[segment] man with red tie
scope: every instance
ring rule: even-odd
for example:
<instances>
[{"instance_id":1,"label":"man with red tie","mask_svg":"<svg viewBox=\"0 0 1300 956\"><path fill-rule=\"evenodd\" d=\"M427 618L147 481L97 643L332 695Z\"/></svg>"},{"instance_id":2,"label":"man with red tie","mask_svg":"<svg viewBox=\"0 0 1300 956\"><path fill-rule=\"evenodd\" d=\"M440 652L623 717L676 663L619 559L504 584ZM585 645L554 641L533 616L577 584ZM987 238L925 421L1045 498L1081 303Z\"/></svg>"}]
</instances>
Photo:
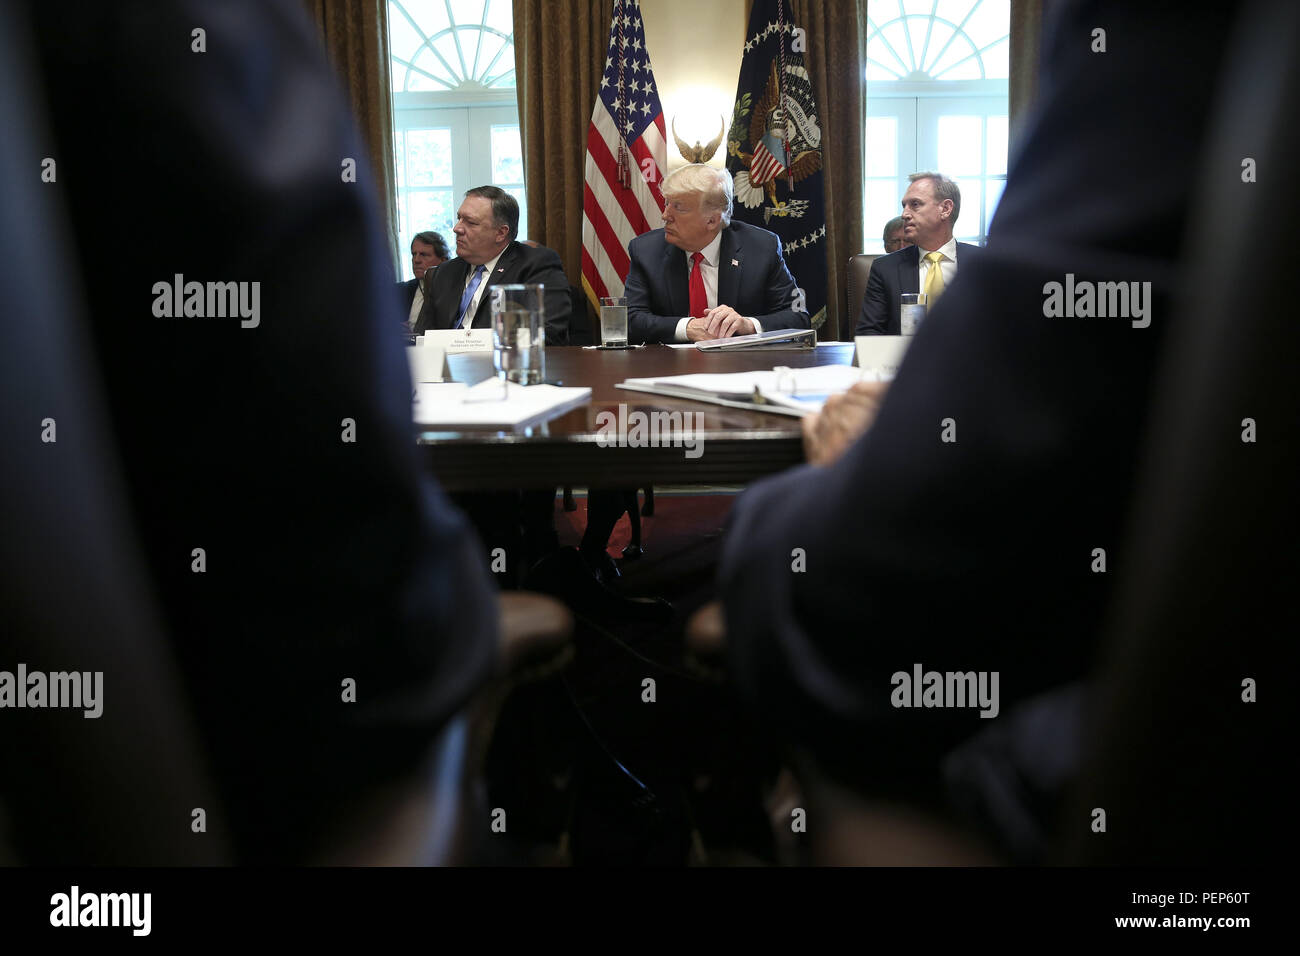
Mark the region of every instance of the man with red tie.
<instances>
[{"instance_id":1,"label":"man with red tie","mask_svg":"<svg viewBox=\"0 0 1300 956\"><path fill-rule=\"evenodd\" d=\"M681 167L666 178L661 188L666 202L663 214L664 227L636 238L629 244L630 268L626 284L630 340L635 343L691 342L789 328L810 328L810 320L794 280L784 262L779 238L768 230L731 220L732 184L727 171L700 164Z\"/></svg>"}]
</instances>

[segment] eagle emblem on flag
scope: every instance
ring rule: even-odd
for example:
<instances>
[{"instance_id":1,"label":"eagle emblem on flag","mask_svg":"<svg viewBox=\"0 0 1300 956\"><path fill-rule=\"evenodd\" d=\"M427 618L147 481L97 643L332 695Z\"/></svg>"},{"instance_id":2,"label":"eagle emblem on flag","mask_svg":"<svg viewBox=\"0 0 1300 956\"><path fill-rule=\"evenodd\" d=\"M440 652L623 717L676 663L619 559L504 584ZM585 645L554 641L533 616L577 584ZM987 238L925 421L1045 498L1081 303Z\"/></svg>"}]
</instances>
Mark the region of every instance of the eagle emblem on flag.
<instances>
[{"instance_id":1,"label":"eagle emblem on flag","mask_svg":"<svg viewBox=\"0 0 1300 956\"><path fill-rule=\"evenodd\" d=\"M727 151L745 166L733 175L735 199L751 210L767 202L771 208L766 215L802 215L808 203L790 204L789 200L777 200L777 181L784 179L792 191L795 184L822 169L821 131L813 105L811 85L806 69L802 65L786 63L784 83L778 82L778 62L774 59L769 67L767 83L757 103L753 105L751 94L743 94L736 102Z\"/></svg>"}]
</instances>

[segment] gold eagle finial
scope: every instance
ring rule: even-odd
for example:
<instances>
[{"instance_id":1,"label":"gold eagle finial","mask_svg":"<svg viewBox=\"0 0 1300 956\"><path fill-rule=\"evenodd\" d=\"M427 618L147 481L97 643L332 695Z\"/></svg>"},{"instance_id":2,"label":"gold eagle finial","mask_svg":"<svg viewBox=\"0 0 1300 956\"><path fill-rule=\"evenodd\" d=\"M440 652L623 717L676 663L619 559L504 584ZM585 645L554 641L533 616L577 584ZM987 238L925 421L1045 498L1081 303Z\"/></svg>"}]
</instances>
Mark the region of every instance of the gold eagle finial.
<instances>
[{"instance_id":1,"label":"gold eagle finial","mask_svg":"<svg viewBox=\"0 0 1300 956\"><path fill-rule=\"evenodd\" d=\"M672 122L672 131L675 143L682 157L689 163L707 163L717 151L726 134L725 118L720 113L720 133L706 145L701 145L698 140L693 147L684 142L677 133L675 127L675 116Z\"/></svg>"}]
</instances>

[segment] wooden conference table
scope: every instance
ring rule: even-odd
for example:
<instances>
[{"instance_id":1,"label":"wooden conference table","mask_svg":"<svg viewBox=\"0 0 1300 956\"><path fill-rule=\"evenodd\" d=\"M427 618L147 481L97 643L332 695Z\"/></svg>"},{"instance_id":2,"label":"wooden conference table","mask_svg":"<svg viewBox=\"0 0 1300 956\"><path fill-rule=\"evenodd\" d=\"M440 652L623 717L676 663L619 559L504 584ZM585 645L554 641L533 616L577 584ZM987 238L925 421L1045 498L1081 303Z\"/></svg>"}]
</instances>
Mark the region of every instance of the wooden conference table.
<instances>
[{"instance_id":1,"label":"wooden conference table","mask_svg":"<svg viewBox=\"0 0 1300 956\"><path fill-rule=\"evenodd\" d=\"M619 389L614 386L628 378L763 370L777 366L802 367L851 363L853 343L836 343L809 350L714 353L656 345L617 351L564 347L547 349L547 378L567 386L590 386L591 402L540 425L516 432L483 430L422 430L417 434L421 450L444 488L451 491L490 490L568 485L626 487L641 484L742 484L804 462L800 419L791 416L749 411ZM698 457L688 458L683 447L624 447L598 443L597 416L603 411L618 412L621 403L630 412L703 412L703 432ZM491 354L467 353L447 358L452 379L472 384L492 375Z\"/></svg>"}]
</instances>

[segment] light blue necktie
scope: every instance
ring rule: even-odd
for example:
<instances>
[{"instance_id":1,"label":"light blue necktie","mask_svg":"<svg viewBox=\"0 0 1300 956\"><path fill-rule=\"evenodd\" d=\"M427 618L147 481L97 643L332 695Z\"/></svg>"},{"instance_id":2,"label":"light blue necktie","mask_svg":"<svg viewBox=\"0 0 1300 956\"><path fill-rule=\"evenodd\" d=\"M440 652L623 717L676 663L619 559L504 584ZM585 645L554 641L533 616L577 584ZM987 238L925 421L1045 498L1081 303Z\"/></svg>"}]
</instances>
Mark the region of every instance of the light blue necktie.
<instances>
[{"instance_id":1,"label":"light blue necktie","mask_svg":"<svg viewBox=\"0 0 1300 956\"><path fill-rule=\"evenodd\" d=\"M475 270L473 276L462 297L459 307L457 320L452 329L461 329L467 310L482 280L485 270L485 265L480 264Z\"/></svg>"}]
</instances>

